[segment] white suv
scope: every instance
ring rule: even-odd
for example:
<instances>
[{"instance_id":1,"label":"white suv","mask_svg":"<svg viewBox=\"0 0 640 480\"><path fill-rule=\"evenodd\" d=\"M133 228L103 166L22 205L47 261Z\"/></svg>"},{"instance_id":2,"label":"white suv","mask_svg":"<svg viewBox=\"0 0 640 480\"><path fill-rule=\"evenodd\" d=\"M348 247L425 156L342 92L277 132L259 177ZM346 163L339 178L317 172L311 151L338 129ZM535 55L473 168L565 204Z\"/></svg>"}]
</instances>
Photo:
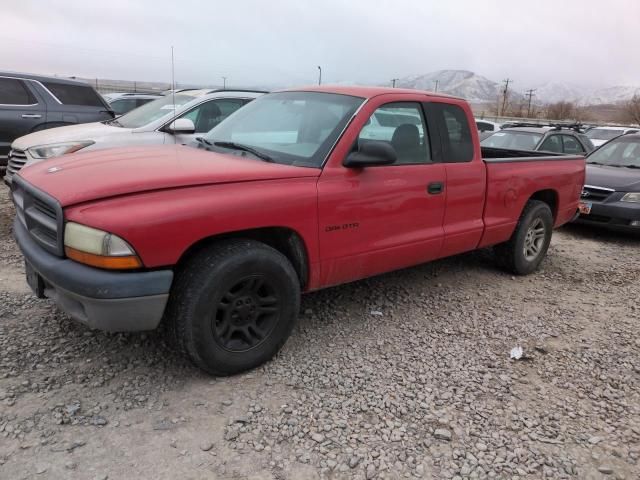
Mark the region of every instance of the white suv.
<instances>
[{"instance_id":1,"label":"white suv","mask_svg":"<svg viewBox=\"0 0 640 480\"><path fill-rule=\"evenodd\" d=\"M16 139L11 145L5 182L10 185L13 175L23 167L37 162L82 150L112 148L110 147L168 143L195 144L195 138L209 131L237 109L266 92L243 90L188 90L162 97L133 110L117 118L108 121L67 126L35 132Z\"/></svg>"}]
</instances>

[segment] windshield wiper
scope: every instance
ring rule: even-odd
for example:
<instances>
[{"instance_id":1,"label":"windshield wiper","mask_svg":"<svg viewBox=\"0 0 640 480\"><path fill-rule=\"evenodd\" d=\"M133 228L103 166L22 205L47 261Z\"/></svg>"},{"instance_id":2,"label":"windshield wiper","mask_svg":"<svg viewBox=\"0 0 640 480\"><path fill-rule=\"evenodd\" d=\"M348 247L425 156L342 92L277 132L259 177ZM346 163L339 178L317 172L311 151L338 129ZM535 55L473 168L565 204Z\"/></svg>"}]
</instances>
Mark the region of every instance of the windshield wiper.
<instances>
[{"instance_id":1,"label":"windshield wiper","mask_svg":"<svg viewBox=\"0 0 640 480\"><path fill-rule=\"evenodd\" d=\"M590 161L585 163L589 164L600 165L604 165L604 164L600 162Z\"/></svg>"},{"instance_id":2,"label":"windshield wiper","mask_svg":"<svg viewBox=\"0 0 640 480\"><path fill-rule=\"evenodd\" d=\"M221 147L226 148L244 151L250 153L255 156L267 162L274 163L276 162L272 157L249 146L244 145L233 142L221 141L214 141L213 145ZM211 143L207 141L207 143Z\"/></svg>"},{"instance_id":3,"label":"windshield wiper","mask_svg":"<svg viewBox=\"0 0 640 480\"><path fill-rule=\"evenodd\" d=\"M201 144L203 144L207 146L213 146L213 144L209 141L202 137L196 137L196 141L197 141Z\"/></svg>"},{"instance_id":4,"label":"windshield wiper","mask_svg":"<svg viewBox=\"0 0 640 480\"><path fill-rule=\"evenodd\" d=\"M612 164L609 166L624 168L640 168L640 166L636 165L626 165L616 164Z\"/></svg>"},{"instance_id":5,"label":"windshield wiper","mask_svg":"<svg viewBox=\"0 0 640 480\"><path fill-rule=\"evenodd\" d=\"M114 125L120 127L122 127L121 123L116 119L114 118L115 119L108 120L105 122L104 123L108 125Z\"/></svg>"}]
</instances>

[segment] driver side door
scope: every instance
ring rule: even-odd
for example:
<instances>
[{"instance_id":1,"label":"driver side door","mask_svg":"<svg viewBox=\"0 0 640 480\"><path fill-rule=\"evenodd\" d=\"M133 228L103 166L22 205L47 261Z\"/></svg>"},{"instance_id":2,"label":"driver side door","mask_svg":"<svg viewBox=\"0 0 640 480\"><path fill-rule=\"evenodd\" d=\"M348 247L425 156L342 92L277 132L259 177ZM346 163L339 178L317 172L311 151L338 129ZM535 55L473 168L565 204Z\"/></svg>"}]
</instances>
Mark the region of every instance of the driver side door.
<instances>
[{"instance_id":1,"label":"driver side door","mask_svg":"<svg viewBox=\"0 0 640 480\"><path fill-rule=\"evenodd\" d=\"M378 104L383 100L377 100L375 107L373 100L365 107L368 111L368 120L360 129L351 150L357 150L362 142L383 141L394 147L398 158L394 164L361 168L348 168L341 165L324 170L318 182L320 255L321 259L321 284L325 286L343 283L427 261L438 257L442 247L446 191L446 174L444 165L434 159L433 149L439 137L430 131L420 101L395 101ZM383 118L388 126L383 131L371 120L372 116Z\"/></svg>"}]
</instances>

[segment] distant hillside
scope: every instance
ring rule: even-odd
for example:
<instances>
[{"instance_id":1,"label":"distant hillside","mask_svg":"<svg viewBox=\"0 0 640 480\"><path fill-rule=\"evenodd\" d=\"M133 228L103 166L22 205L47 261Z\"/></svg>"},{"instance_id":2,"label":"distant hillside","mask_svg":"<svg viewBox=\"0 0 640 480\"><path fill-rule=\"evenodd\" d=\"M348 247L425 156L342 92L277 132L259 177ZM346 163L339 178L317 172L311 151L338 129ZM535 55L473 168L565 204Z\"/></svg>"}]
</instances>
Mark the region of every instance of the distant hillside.
<instances>
[{"instance_id":1,"label":"distant hillside","mask_svg":"<svg viewBox=\"0 0 640 480\"><path fill-rule=\"evenodd\" d=\"M397 82L397 86L432 91L436 89L436 80L438 83L438 91L464 98L473 103L495 103L503 88L503 84L466 70L440 70L434 72L409 76L401 79ZM554 81L532 87L535 91L532 103L539 104L554 103L560 101L570 101L585 105L592 105L617 104L632 98L634 94L640 94L640 86L614 86L596 89L580 85L564 82ZM510 87L510 103L524 101L523 86L516 88Z\"/></svg>"},{"instance_id":2,"label":"distant hillside","mask_svg":"<svg viewBox=\"0 0 640 480\"><path fill-rule=\"evenodd\" d=\"M397 86L407 88L412 88L431 91L435 91L437 82L437 91L461 97L473 102L495 102L501 89L501 84L469 71L463 70L441 70L426 74L409 76L401 79L397 82Z\"/></svg>"}]
</instances>

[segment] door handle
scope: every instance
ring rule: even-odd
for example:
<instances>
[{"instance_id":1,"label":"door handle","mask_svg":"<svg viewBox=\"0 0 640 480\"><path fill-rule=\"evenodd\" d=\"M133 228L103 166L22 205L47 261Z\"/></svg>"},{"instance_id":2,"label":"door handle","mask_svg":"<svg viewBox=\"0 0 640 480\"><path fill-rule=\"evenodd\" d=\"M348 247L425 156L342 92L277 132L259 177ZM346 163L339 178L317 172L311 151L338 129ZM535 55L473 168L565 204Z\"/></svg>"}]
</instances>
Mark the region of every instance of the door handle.
<instances>
[{"instance_id":1,"label":"door handle","mask_svg":"<svg viewBox=\"0 0 640 480\"><path fill-rule=\"evenodd\" d=\"M21 117L24 118L34 119L38 119L42 117L42 115L38 114L22 114Z\"/></svg>"},{"instance_id":2,"label":"door handle","mask_svg":"<svg viewBox=\"0 0 640 480\"><path fill-rule=\"evenodd\" d=\"M444 190L444 183L442 182L432 182L428 184L427 191L430 194L439 194L443 192Z\"/></svg>"}]
</instances>

